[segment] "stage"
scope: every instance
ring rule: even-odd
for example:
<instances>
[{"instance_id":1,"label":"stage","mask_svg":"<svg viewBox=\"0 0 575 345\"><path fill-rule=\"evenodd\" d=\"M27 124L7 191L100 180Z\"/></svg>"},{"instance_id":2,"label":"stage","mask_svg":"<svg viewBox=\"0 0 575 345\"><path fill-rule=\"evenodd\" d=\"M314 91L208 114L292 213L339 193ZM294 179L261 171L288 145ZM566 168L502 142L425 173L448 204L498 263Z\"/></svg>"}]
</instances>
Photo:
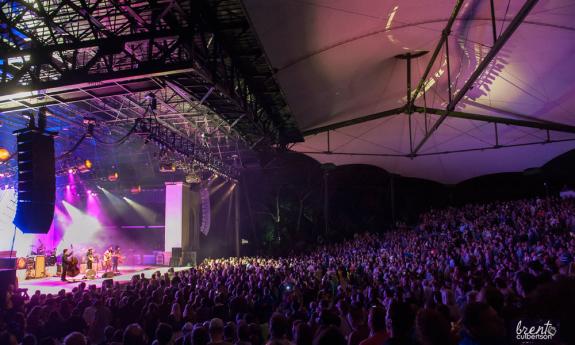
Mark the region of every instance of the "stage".
<instances>
[{"instance_id":1,"label":"stage","mask_svg":"<svg viewBox=\"0 0 575 345\"><path fill-rule=\"evenodd\" d=\"M50 293L55 294L63 289L67 292L78 286L81 282L85 282L88 286L94 284L101 288L103 282L109 278L102 278L101 276L102 272L100 272L96 279L83 279L83 273L73 278L68 277L68 282L62 282L59 276L54 276L35 279L19 279L19 288L24 289L28 289L27 293L30 295L34 294L36 290L46 294ZM150 278L152 274L159 271L162 275L169 270L169 267L164 266L138 265L133 266L120 266L118 270L122 273L111 278L114 283L118 282L122 284L131 281L132 277L137 274L139 275L143 273L146 278ZM181 271L187 269L187 267L176 267L174 271Z\"/></svg>"}]
</instances>

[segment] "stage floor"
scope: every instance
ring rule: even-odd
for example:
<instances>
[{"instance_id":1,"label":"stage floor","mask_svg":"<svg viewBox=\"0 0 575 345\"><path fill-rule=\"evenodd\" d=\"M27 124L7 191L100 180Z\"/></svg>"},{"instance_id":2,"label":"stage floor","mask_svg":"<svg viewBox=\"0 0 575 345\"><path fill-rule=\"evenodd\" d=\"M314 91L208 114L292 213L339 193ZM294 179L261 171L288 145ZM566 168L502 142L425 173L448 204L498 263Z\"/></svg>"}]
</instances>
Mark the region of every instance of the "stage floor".
<instances>
[{"instance_id":1,"label":"stage floor","mask_svg":"<svg viewBox=\"0 0 575 345\"><path fill-rule=\"evenodd\" d=\"M28 294L30 295L34 294L36 290L46 294L50 293L55 294L63 289L67 292L78 286L81 282L85 282L88 286L96 284L99 288L107 278L101 278L101 271L96 279L81 279L84 274L80 274L74 278L68 278L69 282L62 282L59 276L55 276L37 279L19 280L19 288L28 289ZM119 271L122 273L113 277L114 282L126 283L130 281L134 275L144 273L146 278L150 278L153 273L160 271L162 274L168 271L169 267L162 266L162 267L146 265L148 266L138 265L140 266L119 266ZM179 271L187 269L186 267L173 268L175 271Z\"/></svg>"}]
</instances>

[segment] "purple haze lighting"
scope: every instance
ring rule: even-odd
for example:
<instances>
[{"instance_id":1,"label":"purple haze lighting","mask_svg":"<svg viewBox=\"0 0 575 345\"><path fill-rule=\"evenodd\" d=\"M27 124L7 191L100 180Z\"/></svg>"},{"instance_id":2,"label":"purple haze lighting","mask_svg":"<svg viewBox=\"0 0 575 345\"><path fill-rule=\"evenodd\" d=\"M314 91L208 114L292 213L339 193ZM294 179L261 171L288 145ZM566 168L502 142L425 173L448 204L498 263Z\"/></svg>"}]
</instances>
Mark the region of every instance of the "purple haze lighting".
<instances>
[{"instance_id":1,"label":"purple haze lighting","mask_svg":"<svg viewBox=\"0 0 575 345\"><path fill-rule=\"evenodd\" d=\"M100 222L103 222L105 217L99 198L97 194L91 190L86 190L88 196L86 202L86 206L85 213L90 216L94 217L96 219Z\"/></svg>"}]
</instances>

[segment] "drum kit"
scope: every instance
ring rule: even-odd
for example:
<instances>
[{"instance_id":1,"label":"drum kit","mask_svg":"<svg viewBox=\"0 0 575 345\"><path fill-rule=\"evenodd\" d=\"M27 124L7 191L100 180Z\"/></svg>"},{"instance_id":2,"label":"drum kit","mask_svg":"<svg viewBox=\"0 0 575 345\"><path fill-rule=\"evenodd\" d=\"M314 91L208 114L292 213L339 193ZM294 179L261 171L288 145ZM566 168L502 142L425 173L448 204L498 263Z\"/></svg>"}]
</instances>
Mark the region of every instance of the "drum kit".
<instances>
[{"instance_id":1,"label":"drum kit","mask_svg":"<svg viewBox=\"0 0 575 345\"><path fill-rule=\"evenodd\" d=\"M17 259L17 269L26 269L26 279L41 278L46 277L46 266L56 266L56 254L55 250L50 251L46 251L43 245L35 246L36 245L31 245L30 255L25 258L21 257Z\"/></svg>"}]
</instances>

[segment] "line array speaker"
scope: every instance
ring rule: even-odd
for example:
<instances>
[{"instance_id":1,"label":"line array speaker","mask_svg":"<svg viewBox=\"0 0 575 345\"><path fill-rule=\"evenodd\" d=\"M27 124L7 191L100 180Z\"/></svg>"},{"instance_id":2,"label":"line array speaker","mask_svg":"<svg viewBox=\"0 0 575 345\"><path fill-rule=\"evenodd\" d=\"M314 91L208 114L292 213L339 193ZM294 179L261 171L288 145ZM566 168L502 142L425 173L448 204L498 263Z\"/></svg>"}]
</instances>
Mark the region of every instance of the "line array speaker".
<instances>
[{"instance_id":1,"label":"line array speaker","mask_svg":"<svg viewBox=\"0 0 575 345\"><path fill-rule=\"evenodd\" d=\"M14 132L17 136L18 164L18 199L14 223L23 233L48 233L53 219L54 212L56 188L55 183L55 154L53 133L32 129L25 129Z\"/></svg>"}]
</instances>

